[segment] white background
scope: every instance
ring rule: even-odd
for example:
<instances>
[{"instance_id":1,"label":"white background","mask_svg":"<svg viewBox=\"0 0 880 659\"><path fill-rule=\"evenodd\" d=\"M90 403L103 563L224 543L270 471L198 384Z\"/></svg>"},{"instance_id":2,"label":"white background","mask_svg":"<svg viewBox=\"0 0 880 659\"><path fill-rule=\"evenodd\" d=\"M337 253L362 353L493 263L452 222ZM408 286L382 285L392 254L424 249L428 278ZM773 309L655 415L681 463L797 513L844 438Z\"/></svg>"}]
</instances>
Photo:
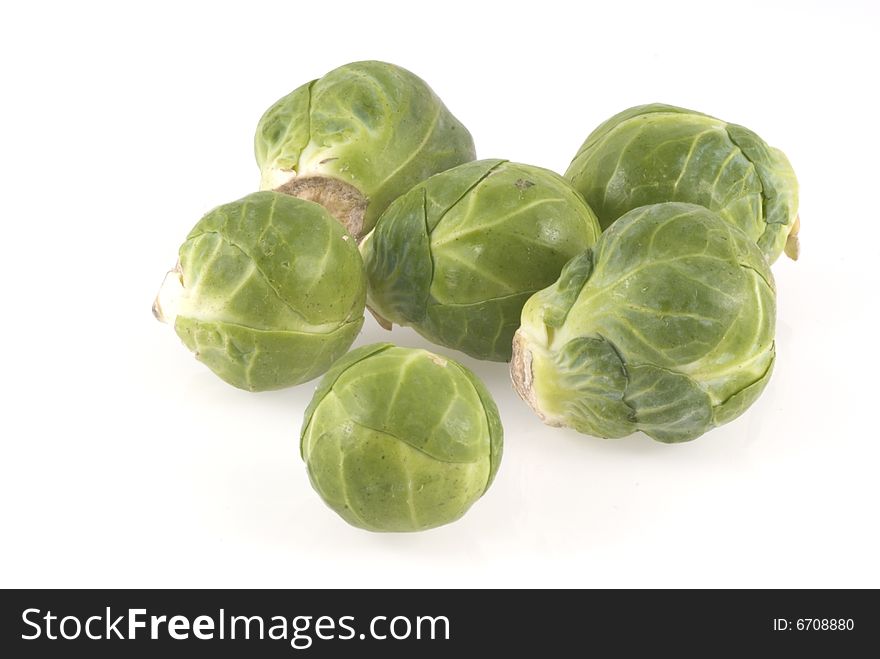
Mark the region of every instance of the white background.
<instances>
[{"instance_id":1,"label":"white background","mask_svg":"<svg viewBox=\"0 0 880 659\"><path fill-rule=\"evenodd\" d=\"M2 453L0 459L0 586L314 586L640 586L880 587L878 381L878 82L880 11L876 2L658 2L348 3L28 3L0 10L0 149L2 308ZM455 356L485 379L498 402L506 428L505 456L495 485L459 523L416 535L377 535L348 527L313 494L297 450L298 428L315 382L281 392L250 394L227 386L191 357L170 329L151 318L151 300L187 231L206 210L255 190L259 177L252 153L252 133L262 112L280 96L343 63L378 58L405 66L426 79L475 137L479 157L504 157L563 171L590 129L630 105L659 101L690 107L748 126L788 154L801 180L802 259L778 261L778 363L764 396L742 418L689 444L666 446L640 435L606 442L541 425L509 387L505 366ZM386 334L369 317L358 344L390 339L405 346L428 345L409 329Z\"/></svg>"}]
</instances>

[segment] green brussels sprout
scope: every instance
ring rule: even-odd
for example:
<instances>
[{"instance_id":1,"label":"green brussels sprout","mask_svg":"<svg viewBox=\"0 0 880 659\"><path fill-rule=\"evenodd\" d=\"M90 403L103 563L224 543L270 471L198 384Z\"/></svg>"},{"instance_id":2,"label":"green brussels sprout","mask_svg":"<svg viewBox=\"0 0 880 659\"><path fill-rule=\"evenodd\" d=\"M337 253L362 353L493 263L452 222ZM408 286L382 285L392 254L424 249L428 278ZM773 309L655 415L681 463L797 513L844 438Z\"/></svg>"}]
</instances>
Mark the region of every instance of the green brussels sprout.
<instances>
[{"instance_id":1,"label":"green brussels sprout","mask_svg":"<svg viewBox=\"0 0 880 659\"><path fill-rule=\"evenodd\" d=\"M532 297L523 308L522 325L515 338L511 373L515 389L546 423L601 437L621 437L640 430L660 442L686 442L738 416L756 400L770 378L775 356L775 287L769 267L758 247L741 231L702 206L671 202L634 209L615 222L594 246L568 263L556 283Z\"/></svg>"},{"instance_id":2,"label":"green brussels sprout","mask_svg":"<svg viewBox=\"0 0 880 659\"><path fill-rule=\"evenodd\" d=\"M676 201L699 204L715 212L742 231L760 247L769 263L773 263L783 250L794 260L798 254L798 184L790 163L781 151L770 147L752 131L697 112L661 104L652 104L629 109L604 122L587 138L566 172L566 176L596 212L603 229L632 209L649 204Z\"/></svg>"},{"instance_id":3,"label":"green brussels sprout","mask_svg":"<svg viewBox=\"0 0 880 659\"><path fill-rule=\"evenodd\" d=\"M389 344L375 344L356 349L338 361L323 378L305 414L301 437L301 451L312 485L329 507L352 525L372 531L418 531L450 523L461 517L486 491L495 477L502 455L503 434L496 404L480 380L462 365L424 350L396 347Z\"/></svg>"},{"instance_id":4,"label":"green brussels sprout","mask_svg":"<svg viewBox=\"0 0 880 659\"><path fill-rule=\"evenodd\" d=\"M258 192L212 210L197 223L179 250L179 263L166 277L152 310L158 319L171 324L188 349L222 379L239 388L255 391L283 388L307 381L325 372L348 349L362 327L366 285L362 262L354 241L322 206L275 192Z\"/></svg>"},{"instance_id":5,"label":"green brussels sprout","mask_svg":"<svg viewBox=\"0 0 880 659\"><path fill-rule=\"evenodd\" d=\"M511 356L511 343L524 302L535 292L555 281L566 261L596 243L600 230L594 214L576 191L561 177L545 169L499 160L484 160L464 164L429 178L395 201L383 215L373 232L360 244L368 277L368 306L384 322L411 326L428 339L480 359L507 361Z\"/></svg>"},{"instance_id":6,"label":"green brussels sprout","mask_svg":"<svg viewBox=\"0 0 880 659\"><path fill-rule=\"evenodd\" d=\"M391 201L428 176L475 158L474 144L469 132L450 112L424 81L405 69L384 62L367 61L348 64L298 88L272 105L261 118L255 136L255 156L261 171L261 189L272 189L321 203L359 240L373 227L378 217Z\"/></svg>"}]
</instances>

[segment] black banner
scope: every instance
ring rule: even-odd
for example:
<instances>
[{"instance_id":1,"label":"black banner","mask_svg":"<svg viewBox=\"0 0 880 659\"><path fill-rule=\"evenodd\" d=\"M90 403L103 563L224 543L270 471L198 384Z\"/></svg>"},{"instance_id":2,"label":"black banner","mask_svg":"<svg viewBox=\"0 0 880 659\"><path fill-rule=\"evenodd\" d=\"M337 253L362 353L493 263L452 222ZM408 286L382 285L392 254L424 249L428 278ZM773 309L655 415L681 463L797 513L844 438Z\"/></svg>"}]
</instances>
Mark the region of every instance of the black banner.
<instances>
[{"instance_id":1,"label":"black banner","mask_svg":"<svg viewBox=\"0 0 880 659\"><path fill-rule=\"evenodd\" d=\"M66 657L75 652L91 657L162 656L333 657L380 653L384 657L440 657L463 651L509 652L521 656L568 656L613 647L616 654L648 649L683 655L714 656L719 651L787 651L805 649L835 653L869 649L876 643L879 611L877 591L809 590L780 591L656 590L527 591L321 590L62 590L0 591L0 649L5 657Z\"/></svg>"}]
</instances>

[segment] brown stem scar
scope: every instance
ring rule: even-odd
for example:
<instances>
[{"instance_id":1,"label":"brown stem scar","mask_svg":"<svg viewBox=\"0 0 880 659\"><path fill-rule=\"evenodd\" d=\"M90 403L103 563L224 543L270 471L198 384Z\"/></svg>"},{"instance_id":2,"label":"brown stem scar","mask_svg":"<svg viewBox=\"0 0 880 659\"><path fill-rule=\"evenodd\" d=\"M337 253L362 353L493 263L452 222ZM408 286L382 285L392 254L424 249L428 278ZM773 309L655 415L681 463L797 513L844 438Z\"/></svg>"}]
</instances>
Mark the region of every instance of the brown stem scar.
<instances>
[{"instance_id":1,"label":"brown stem scar","mask_svg":"<svg viewBox=\"0 0 880 659\"><path fill-rule=\"evenodd\" d=\"M357 188L345 182L335 178L323 176L304 176L294 178L278 187L276 191L317 203L327 209L346 229L359 243L362 238L364 227L364 217L367 205L367 199Z\"/></svg>"}]
</instances>

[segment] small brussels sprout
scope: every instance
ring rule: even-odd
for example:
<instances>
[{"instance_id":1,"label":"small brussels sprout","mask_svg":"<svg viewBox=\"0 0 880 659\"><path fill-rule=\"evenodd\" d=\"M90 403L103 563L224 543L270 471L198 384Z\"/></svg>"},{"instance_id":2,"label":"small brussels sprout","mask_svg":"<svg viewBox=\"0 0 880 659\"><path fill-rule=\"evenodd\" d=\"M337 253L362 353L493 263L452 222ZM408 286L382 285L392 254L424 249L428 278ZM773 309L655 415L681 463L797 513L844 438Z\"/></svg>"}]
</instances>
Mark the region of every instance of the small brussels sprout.
<instances>
[{"instance_id":1,"label":"small brussels sprout","mask_svg":"<svg viewBox=\"0 0 880 659\"><path fill-rule=\"evenodd\" d=\"M617 220L602 236L596 246L568 262L557 282L529 299L523 310L522 325L515 338L511 373L516 391L548 425L570 427L584 433L604 437L621 437L640 430L661 442L687 441L738 416L756 400L770 378L775 356L775 288L769 266L757 246L741 231L702 206L673 202L637 208Z\"/></svg>"},{"instance_id":2,"label":"small brussels sprout","mask_svg":"<svg viewBox=\"0 0 880 659\"><path fill-rule=\"evenodd\" d=\"M348 349L362 327L366 285L362 262L353 240L322 206L275 192L258 192L212 210L197 223L179 250L179 263L166 277L152 310L158 319L171 324L186 346L219 377L237 387L254 391L285 388L317 377Z\"/></svg>"},{"instance_id":3,"label":"small brussels sprout","mask_svg":"<svg viewBox=\"0 0 880 659\"><path fill-rule=\"evenodd\" d=\"M378 217L391 201L428 176L475 158L474 144L469 132L450 112L424 81L405 69L384 62L367 61L348 64L298 88L272 105L261 118L255 135L255 155L261 171L261 189L272 189L321 203L359 240L372 228Z\"/></svg>"},{"instance_id":4,"label":"small brussels sprout","mask_svg":"<svg viewBox=\"0 0 880 659\"><path fill-rule=\"evenodd\" d=\"M760 247L768 261L772 264L783 250L794 260L798 254L798 184L790 163L781 151L770 147L751 130L693 111L661 104L633 107L604 122L587 138L566 172L566 176L592 207L604 229L631 209L645 205L671 201L694 203L707 207L741 230Z\"/></svg>"},{"instance_id":5,"label":"small brussels sprout","mask_svg":"<svg viewBox=\"0 0 880 659\"><path fill-rule=\"evenodd\" d=\"M418 531L450 523L461 517L492 483L502 456L502 429L496 405L481 381L462 365L424 350L402 348L387 344L375 344L356 349L338 361L323 378L306 412L301 435L301 452L313 487L330 507L352 525L372 531Z\"/></svg>"},{"instance_id":6,"label":"small brussels sprout","mask_svg":"<svg viewBox=\"0 0 880 659\"><path fill-rule=\"evenodd\" d=\"M395 201L382 216L376 228L361 244L369 283L368 306L380 319L413 327L429 340L464 352L476 358L500 361L510 360L512 336L519 324L522 306L532 294L556 280L565 262L596 242L600 232L594 213L563 178L545 169L499 160L484 160L464 164L429 178Z\"/></svg>"}]
</instances>

